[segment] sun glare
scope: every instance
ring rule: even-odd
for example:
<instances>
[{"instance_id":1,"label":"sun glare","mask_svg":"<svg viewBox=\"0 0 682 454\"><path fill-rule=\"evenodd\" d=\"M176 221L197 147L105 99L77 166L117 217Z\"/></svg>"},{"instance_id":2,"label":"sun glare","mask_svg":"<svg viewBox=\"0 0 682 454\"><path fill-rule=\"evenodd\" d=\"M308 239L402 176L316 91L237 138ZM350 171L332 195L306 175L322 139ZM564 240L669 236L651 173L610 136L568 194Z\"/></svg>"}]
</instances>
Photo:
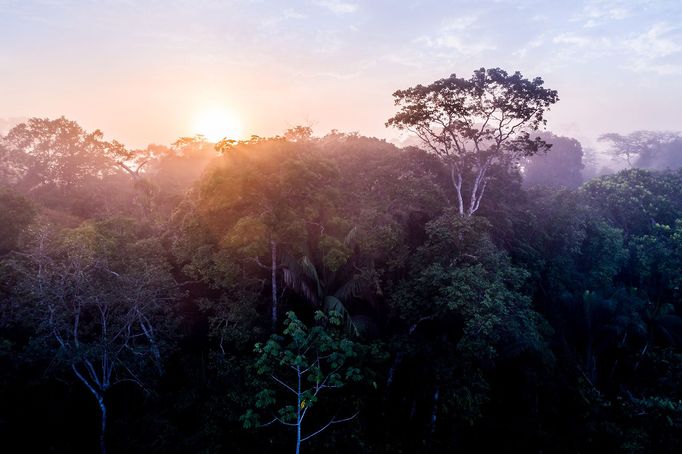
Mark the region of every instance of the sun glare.
<instances>
[{"instance_id":1,"label":"sun glare","mask_svg":"<svg viewBox=\"0 0 682 454\"><path fill-rule=\"evenodd\" d=\"M212 142L217 142L224 138L233 139L240 139L242 135L241 124L238 118L231 112L225 109L219 109L215 109L205 110L196 115L193 127L194 133L203 135L207 139Z\"/></svg>"}]
</instances>

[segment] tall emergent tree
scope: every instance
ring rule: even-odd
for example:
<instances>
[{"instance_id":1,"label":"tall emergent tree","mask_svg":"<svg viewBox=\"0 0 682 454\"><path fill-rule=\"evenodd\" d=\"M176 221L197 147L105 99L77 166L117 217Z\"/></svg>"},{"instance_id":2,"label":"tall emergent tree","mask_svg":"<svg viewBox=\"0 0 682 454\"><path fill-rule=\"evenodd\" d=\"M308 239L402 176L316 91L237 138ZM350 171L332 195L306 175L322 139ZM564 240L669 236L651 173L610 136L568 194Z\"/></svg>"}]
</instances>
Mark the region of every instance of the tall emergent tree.
<instances>
[{"instance_id":1,"label":"tall emergent tree","mask_svg":"<svg viewBox=\"0 0 682 454\"><path fill-rule=\"evenodd\" d=\"M511 75L499 68L486 69L481 68L469 79L459 78L455 74L426 86L420 85L393 93L395 104L401 108L398 113L387 121L386 125L408 130L417 135L428 149L439 157L449 166L453 185L456 190L459 212L463 216L470 216L478 210L488 182L488 171L495 165L509 166L517 163L521 157L530 156L541 150L547 150L551 146L539 137L531 138L531 133L547 123L543 115L558 99L557 91L542 87L544 83L539 76L530 81L517 72Z\"/></svg>"}]
</instances>

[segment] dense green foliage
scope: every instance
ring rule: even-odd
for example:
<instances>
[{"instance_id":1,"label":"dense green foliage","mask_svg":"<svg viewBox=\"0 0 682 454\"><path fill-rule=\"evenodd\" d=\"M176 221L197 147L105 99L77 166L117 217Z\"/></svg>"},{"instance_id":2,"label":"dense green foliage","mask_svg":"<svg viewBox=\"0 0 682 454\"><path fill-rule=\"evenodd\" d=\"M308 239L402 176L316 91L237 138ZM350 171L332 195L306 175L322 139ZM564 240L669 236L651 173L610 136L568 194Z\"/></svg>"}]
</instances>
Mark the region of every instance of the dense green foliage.
<instances>
[{"instance_id":1,"label":"dense green foliage","mask_svg":"<svg viewBox=\"0 0 682 454\"><path fill-rule=\"evenodd\" d=\"M299 444L302 452L434 453L459 451L548 452L672 452L682 440L682 171L628 170L578 185L575 173L563 183L541 178L550 161L527 163L534 181L521 185L522 172L511 163L491 162L486 174L488 188L474 216L463 216L452 184L450 163L417 148L400 149L382 140L335 132L315 139L307 128L295 128L283 137L221 143L218 152L200 138L178 140L175 145L130 152L63 119L23 124L2 139L0 277L0 431L4 445L23 452L94 452L97 446L104 403L108 422L103 442L113 452L293 452ZM570 139L545 136L563 143L546 156L580 170L580 144ZM89 158L73 169L68 162L83 153ZM61 140L49 128L65 131ZM49 154L57 140L59 153Z\"/></svg>"}]
</instances>

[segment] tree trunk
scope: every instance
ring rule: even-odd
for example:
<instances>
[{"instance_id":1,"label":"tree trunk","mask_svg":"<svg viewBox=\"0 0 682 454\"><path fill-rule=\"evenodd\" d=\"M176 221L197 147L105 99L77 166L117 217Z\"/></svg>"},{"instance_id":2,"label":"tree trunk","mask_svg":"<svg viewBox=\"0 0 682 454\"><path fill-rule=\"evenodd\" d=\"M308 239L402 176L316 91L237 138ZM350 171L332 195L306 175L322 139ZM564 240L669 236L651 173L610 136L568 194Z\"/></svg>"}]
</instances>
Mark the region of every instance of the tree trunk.
<instances>
[{"instance_id":1,"label":"tree trunk","mask_svg":"<svg viewBox=\"0 0 682 454\"><path fill-rule=\"evenodd\" d=\"M300 368L301 367L297 366L297 376L298 380L297 397L297 422L296 429L297 433L296 444L296 454L300 454L301 436L301 427L302 423L301 416L301 373Z\"/></svg>"},{"instance_id":2,"label":"tree trunk","mask_svg":"<svg viewBox=\"0 0 682 454\"><path fill-rule=\"evenodd\" d=\"M457 169L455 165L451 165L451 179L457 195L458 201L458 206L459 214L463 216L464 214L464 206L462 194L462 177L461 172Z\"/></svg>"},{"instance_id":3,"label":"tree trunk","mask_svg":"<svg viewBox=\"0 0 682 454\"><path fill-rule=\"evenodd\" d=\"M106 445L105 440L106 432L107 414L107 410L105 402L103 397L98 399L101 412L101 417L100 440L100 450L101 454L106 454Z\"/></svg>"},{"instance_id":4,"label":"tree trunk","mask_svg":"<svg viewBox=\"0 0 682 454\"><path fill-rule=\"evenodd\" d=\"M473 216L473 213L477 211L480 205L481 200L483 196L487 182L486 176L488 168L490 164L489 158L479 169L476 177L474 181L472 190L471 191L471 198L469 203L469 207L467 211L467 217Z\"/></svg>"},{"instance_id":5,"label":"tree trunk","mask_svg":"<svg viewBox=\"0 0 682 454\"><path fill-rule=\"evenodd\" d=\"M395 372L399 366L400 366L404 356L404 353L400 350L396 355L392 364L387 374L386 388L386 392L387 396L393 381Z\"/></svg>"},{"instance_id":6,"label":"tree trunk","mask_svg":"<svg viewBox=\"0 0 682 454\"><path fill-rule=\"evenodd\" d=\"M272 324L272 328L274 332L277 326L278 312L277 287L276 275L277 263L277 245L275 241L271 239L271 264L272 306L271 310Z\"/></svg>"},{"instance_id":7,"label":"tree trunk","mask_svg":"<svg viewBox=\"0 0 682 454\"><path fill-rule=\"evenodd\" d=\"M300 422L297 426L297 433L296 450L296 454L300 454L301 437L301 433Z\"/></svg>"},{"instance_id":8,"label":"tree trunk","mask_svg":"<svg viewBox=\"0 0 682 454\"><path fill-rule=\"evenodd\" d=\"M436 385L433 396L433 403L431 419L431 431L432 435L435 432L436 428L437 416L439 397L440 386Z\"/></svg>"},{"instance_id":9,"label":"tree trunk","mask_svg":"<svg viewBox=\"0 0 682 454\"><path fill-rule=\"evenodd\" d=\"M96 399L100 408L101 415L100 438L100 450L102 454L106 454L106 446L105 442L107 417L107 410L104 395L106 388L102 389L102 388L97 389L86 379L84 375L79 372L75 364L71 364L72 370L77 377L88 389ZM97 386L100 386L98 382Z\"/></svg>"}]
</instances>

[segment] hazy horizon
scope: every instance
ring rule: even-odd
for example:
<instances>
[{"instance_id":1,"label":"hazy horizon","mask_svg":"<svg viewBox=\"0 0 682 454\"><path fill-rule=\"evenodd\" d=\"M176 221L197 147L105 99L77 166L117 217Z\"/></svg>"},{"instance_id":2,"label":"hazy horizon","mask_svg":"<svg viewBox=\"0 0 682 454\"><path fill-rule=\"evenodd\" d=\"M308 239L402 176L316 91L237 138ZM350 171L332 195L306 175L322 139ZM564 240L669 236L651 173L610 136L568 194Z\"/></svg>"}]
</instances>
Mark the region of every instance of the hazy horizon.
<instances>
[{"instance_id":1,"label":"hazy horizon","mask_svg":"<svg viewBox=\"0 0 682 454\"><path fill-rule=\"evenodd\" d=\"M179 137L203 132L200 117L216 112L231 119L226 129L238 130L240 136L277 134L296 124L310 124L318 135L335 128L396 141L399 132L383 126L394 111L392 92L454 74L467 77L478 67L496 67L544 78L546 86L558 90L560 99L548 116L548 130L576 138L591 146L599 134L610 132L628 133L634 130L678 130L682 91L677 89L682 69L682 5L674 1L584 1L565 6L536 1L442 2L416 0L407 2L319 0L280 3L263 0L135 2L21 1L0 1L2 83L0 87L0 119L67 116L89 130L98 129L132 147L171 142Z\"/></svg>"}]
</instances>

